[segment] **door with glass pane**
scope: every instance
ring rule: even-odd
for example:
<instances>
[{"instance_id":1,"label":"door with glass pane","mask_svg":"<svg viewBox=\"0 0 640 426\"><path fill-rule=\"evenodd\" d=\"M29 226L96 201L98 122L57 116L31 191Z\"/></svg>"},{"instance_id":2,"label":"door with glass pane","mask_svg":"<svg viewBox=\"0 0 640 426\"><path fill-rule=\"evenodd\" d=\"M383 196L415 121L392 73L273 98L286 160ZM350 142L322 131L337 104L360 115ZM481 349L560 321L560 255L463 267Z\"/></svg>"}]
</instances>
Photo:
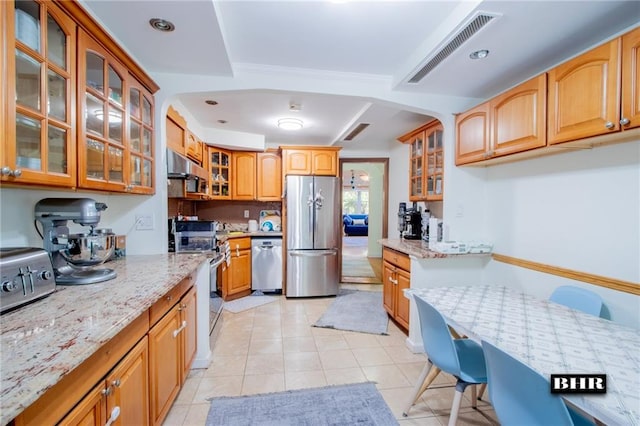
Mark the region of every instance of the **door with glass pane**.
<instances>
[{"instance_id":1,"label":"door with glass pane","mask_svg":"<svg viewBox=\"0 0 640 426\"><path fill-rule=\"evenodd\" d=\"M78 78L78 122L79 126L78 151L79 186L85 188L125 191L129 190L128 184L129 170L129 159L126 147L125 132L126 106L125 79L128 73L122 65L110 56L107 51L83 31L79 31Z\"/></svg>"},{"instance_id":2,"label":"door with glass pane","mask_svg":"<svg viewBox=\"0 0 640 426\"><path fill-rule=\"evenodd\" d=\"M72 114L72 97L75 92L76 41L75 36L75 23L51 2L25 1L16 1L3 4L6 15L7 45L14 47L7 52L7 108L6 139L2 148L1 177L3 181L73 187L76 182L75 120Z\"/></svg>"}]
</instances>

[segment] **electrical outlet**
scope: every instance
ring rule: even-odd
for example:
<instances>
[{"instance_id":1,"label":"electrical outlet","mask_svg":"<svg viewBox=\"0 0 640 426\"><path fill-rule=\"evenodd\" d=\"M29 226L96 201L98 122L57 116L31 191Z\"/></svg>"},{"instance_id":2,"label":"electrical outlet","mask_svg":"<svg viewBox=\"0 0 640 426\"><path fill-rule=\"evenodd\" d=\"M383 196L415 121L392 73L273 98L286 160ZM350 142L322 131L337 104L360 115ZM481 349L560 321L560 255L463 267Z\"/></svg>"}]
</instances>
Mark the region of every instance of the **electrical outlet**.
<instances>
[{"instance_id":1,"label":"electrical outlet","mask_svg":"<svg viewBox=\"0 0 640 426\"><path fill-rule=\"evenodd\" d=\"M154 230L154 218L153 214L137 214L135 217L135 224L136 230Z\"/></svg>"},{"instance_id":2,"label":"electrical outlet","mask_svg":"<svg viewBox=\"0 0 640 426\"><path fill-rule=\"evenodd\" d=\"M244 210L244 218L248 218L250 217L249 214L249 210Z\"/></svg>"}]
</instances>

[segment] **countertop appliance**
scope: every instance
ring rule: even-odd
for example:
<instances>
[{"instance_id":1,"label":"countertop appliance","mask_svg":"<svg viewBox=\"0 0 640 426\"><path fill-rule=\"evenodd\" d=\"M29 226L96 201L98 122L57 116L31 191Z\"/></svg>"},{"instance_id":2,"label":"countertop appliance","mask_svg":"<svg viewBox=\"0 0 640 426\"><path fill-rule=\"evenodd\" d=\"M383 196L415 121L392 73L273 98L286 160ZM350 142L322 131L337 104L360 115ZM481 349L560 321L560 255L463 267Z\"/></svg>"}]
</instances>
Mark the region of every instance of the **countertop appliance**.
<instances>
[{"instance_id":1,"label":"countertop appliance","mask_svg":"<svg viewBox=\"0 0 640 426\"><path fill-rule=\"evenodd\" d=\"M404 217L404 230L402 233L402 237L405 239L417 240L422 238L422 216L420 211L416 208L410 208L405 211Z\"/></svg>"},{"instance_id":2,"label":"countertop appliance","mask_svg":"<svg viewBox=\"0 0 640 426\"><path fill-rule=\"evenodd\" d=\"M24 248L0 248L0 314L40 299L54 292L56 287L53 268L50 257L45 250L40 248L28 247Z\"/></svg>"},{"instance_id":3,"label":"countertop appliance","mask_svg":"<svg viewBox=\"0 0 640 426\"><path fill-rule=\"evenodd\" d=\"M42 235L44 249L49 253L54 270L56 283L60 285L77 285L97 283L116 278L115 270L104 268L94 268L110 258L115 248L115 234L108 232L97 232L95 227L100 221L101 212L107 208L106 204L87 198L46 198L37 202L34 209L35 219L43 225ZM89 227L90 233L75 234L71 235L67 226L69 220L80 225Z\"/></svg>"},{"instance_id":4,"label":"countertop appliance","mask_svg":"<svg viewBox=\"0 0 640 426\"><path fill-rule=\"evenodd\" d=\"M216 233L217 221L185 221L169 219L168 227L169 249L170 252L174 251L178 253L189 253L214 251L217 247Z\"/></svg>"},{"instance_id":5,"label":"countertop appliance","mask_svg":"<svg viewBox=\"0 0 640 426\"><path fill-rule=\"evenodd\" d=\"M264 237L265 238L256 237L251 238L252 274L252 290L258 290L264 292L282 292L283 270L282 238Z\"/></svg>"},{"instance_id":6,"label":"countertop appliance","mask_svg":"<svg viewBox=\"0 0 640 426\"><path fill-rule=\"evenodd\" d=\"M286 176L286 193L285 197L287 210L287 260L286 297L303 297L337 295L339 284L339 252L342 224L340 202L340 178L325 176L290 176Z\"/></svg>"}]
</instances>

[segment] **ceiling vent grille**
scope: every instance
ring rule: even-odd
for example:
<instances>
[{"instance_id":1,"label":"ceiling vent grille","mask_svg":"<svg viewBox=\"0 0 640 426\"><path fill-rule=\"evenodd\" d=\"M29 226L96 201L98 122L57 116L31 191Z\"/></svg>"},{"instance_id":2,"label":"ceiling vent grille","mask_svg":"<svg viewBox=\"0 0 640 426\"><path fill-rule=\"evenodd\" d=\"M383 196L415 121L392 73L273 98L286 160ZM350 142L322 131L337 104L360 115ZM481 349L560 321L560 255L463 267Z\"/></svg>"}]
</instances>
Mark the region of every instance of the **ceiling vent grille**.
<instances>
[{"instance_id":1,"label":"ceiling vent grille","mask_svg":"<svg viewBox=\"0 0 640 426\"><path fill-rule=\"evenodd\" d=\"M496 17L495 15L480 13L465 26L461 28L455 37L443 47L419 70L408 80L408 83L418 83L437 66L449 56L466 41Z\"/></svg>"},{"instance_id":2,"label":"ceiling vent grille","mask_svg":"<svg viewBox=\"0 0 640 426\"><path fill-rule=\"evenodd\" d=\"M351 141L370 125L370 123L359 123L349 134L345 136L344 141Z\"/></svg>"}]
</instances>

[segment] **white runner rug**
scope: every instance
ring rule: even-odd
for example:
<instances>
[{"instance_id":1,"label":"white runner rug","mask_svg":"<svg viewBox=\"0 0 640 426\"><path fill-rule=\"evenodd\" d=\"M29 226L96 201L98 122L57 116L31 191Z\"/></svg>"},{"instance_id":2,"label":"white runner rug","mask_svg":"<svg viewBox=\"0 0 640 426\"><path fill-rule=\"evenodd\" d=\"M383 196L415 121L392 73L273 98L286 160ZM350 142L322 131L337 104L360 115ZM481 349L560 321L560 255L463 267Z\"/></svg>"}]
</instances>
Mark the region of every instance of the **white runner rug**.
<instances>
[{"instance_id":1,"label":"white runner rug","mask_svg":"<svg viewBox=\"0 0 640 426\"><path fill-rule=\"evenodd\" d=\"M244 297L228 302L224 302L223 308L231 313L236 313L253 308L273 302L277 301L279 297L271 296L257 296L252 295Z\"/></svg>"}]
</instances>

